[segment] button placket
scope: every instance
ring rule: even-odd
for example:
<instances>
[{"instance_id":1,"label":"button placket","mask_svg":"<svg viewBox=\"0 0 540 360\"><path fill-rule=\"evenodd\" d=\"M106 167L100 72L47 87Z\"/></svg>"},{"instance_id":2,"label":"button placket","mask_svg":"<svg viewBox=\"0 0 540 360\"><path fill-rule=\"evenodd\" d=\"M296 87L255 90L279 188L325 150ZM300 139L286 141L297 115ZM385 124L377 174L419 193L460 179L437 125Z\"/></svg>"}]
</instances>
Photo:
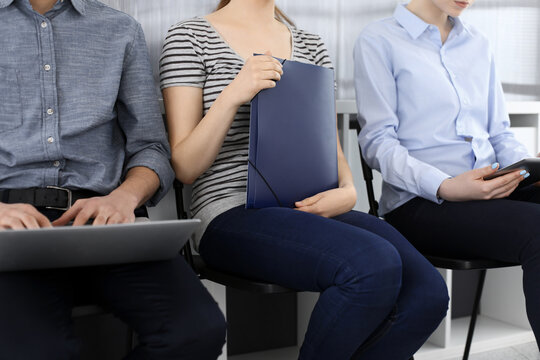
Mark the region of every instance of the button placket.
<instances>
[{"instance_id":1,"label":"button placket","mask_svg":"<svg viewBox=\"0 0 540 360\"><path fill-rule=\"evenodd\" d=\"M58 181L58 173L62 166L62 157L58 144L57 146L59 130L56 79L55 69L54 48L53 25L49 19L42 17L39 21L40 28L39 35L41 39L40 44L40 64L42 75L42 89L44 96L45 107L44 110L43 127L45 136L46 152L50 160L50 169L46 174L47 181L53 184Z\"/></svg>"}]
</instances>

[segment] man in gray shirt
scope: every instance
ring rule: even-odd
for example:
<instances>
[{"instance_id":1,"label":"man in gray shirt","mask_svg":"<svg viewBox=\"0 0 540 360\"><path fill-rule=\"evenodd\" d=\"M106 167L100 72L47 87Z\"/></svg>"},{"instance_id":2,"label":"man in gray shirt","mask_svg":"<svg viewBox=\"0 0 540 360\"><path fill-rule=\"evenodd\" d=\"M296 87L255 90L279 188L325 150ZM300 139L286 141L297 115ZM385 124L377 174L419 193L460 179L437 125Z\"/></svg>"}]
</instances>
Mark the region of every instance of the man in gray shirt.
<instances>
[{"instance_id":1,"label":"man in gray shirt","mask_svg":"<svg viewBox=\"0 0 540 360\"><path fill-rule=\"evenodd\" d=\"M160 112L142 29L135 20L94 0L0 0L0 229L20 229L84 223L105 224L133 222L136 215L146 215L145 205L155 205L168 190L174 176L169 164L170 153ZM72 359L78 357L78 342L72 335L70 316L76 284L81 284L109 309L131 326L139 335L139 345L128 359L215 359L222 350L225 329L224 320L215 303L181 257L174 260L130 265L58 270L0 273L0 359Z\"/></svg>"}]
</instances>

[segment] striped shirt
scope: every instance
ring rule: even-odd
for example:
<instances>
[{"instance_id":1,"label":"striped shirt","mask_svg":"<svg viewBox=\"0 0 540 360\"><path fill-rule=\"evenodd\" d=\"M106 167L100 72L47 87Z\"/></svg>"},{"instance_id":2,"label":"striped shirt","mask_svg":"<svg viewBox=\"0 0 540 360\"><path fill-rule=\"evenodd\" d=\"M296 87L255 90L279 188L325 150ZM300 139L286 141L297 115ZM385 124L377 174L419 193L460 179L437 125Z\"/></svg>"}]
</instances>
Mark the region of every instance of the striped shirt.
<instances>
[{"instance_id":1,"label":"striped shirt","mask_svg":"<svg viewBox=\"0 0 540 360\"><path fill-rule=\"evenodd\" d=\"M222 91L236 76L245 64L243 58L230 47L208 21L201 16L178 23L171 27L166 37L160 62L161 89L178 86L198 87L203 89L204 115L208 112L213 103ZM213 164L193 184L190 212L192 217L202 219L202 231L196 235L198 239L212 219L231 208L244 204L246 200L247 167L249 139L250 104L246 103L239 108L234 120L225 138L221 149ZM292 60L333 68L325 46L319 37L289 26L292 42Z\"/></svg>"}]
</instances>

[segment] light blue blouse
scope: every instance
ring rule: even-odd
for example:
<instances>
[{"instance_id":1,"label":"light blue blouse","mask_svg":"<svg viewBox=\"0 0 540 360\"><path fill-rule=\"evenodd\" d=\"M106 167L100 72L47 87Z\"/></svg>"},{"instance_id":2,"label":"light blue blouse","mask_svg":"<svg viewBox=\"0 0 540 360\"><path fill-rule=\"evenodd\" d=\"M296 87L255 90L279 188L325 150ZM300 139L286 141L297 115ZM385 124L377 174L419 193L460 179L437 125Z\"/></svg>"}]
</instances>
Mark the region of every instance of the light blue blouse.
<instances>
[{"instance_id":1,"label":"light blue blouse","mask_svg":"<svg viewBox=\"0 0 540 360\"><path fill-rule=\"evenodd\" d=\"M370 166L380 171L384 180L380 208L382 216L417 196L440 203L436 193L443 180L470 170L498 162L504 167L529 155L525 147L517 141L509 130L510 125L501 84L497 77L492 54L487 39L470 26L463 24L459 18L452 18L454 26L446 42L442 44L440 33L436 26L428 24L412 13L403 5L398 5L393 16L368 25L358 38L354 49L355 81L359 118L362 129L359 140L365 158Z\"/></svg>"}]
</instances>

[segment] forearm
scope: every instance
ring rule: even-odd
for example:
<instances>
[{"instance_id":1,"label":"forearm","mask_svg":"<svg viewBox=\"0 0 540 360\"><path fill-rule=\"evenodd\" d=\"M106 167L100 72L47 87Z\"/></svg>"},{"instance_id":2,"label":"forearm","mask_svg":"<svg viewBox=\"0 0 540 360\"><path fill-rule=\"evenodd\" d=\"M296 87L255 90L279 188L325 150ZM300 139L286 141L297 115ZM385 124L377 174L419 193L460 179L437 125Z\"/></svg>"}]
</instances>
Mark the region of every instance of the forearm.
<instances>
[{"instance_id":1,"label":"forearm","mask_svg":"<svg viewBox=\"0 0 540 360\"><path fill-rule=\"evenodd\" d=\"M356 202L356 196L357 196L352 174L346 158L344 154L339 141L339 136L337 141L338 147L337 151L338 163L338 186L341 188L347 188L351 193L351 197L354 197L354 202Z\"/></svg>"},{"instance_id":2,"label":"forearm","mask_svg":"<svg viewBox=\"0 0 540 360\"><path fill-rule=\"evenodd\" d=\"M224 140L234 119L239 107L228 99L226 88L217 98L207 113L191 131L188 135L175 143L171 140L172 163L177 178L187 184L191 183L209 168L215 160L218 155ZM202 107L197 111L202 112ZM170 98L170 102L175 101Z\"/></svg>"},{"instance_id":3,"label":"forearm","mask_svg":"<svg viewBox=\"0 0 540 360\"><path fill-rule=\"evenodd\" d=\"M135 209L146 203L156 192L160 186L159 176L153 171L145 167L134 167L127 172L124 182L117 188L111 192L111 195L121 195L126 203L126 205Z\"/></svg>"}]
</instances>

